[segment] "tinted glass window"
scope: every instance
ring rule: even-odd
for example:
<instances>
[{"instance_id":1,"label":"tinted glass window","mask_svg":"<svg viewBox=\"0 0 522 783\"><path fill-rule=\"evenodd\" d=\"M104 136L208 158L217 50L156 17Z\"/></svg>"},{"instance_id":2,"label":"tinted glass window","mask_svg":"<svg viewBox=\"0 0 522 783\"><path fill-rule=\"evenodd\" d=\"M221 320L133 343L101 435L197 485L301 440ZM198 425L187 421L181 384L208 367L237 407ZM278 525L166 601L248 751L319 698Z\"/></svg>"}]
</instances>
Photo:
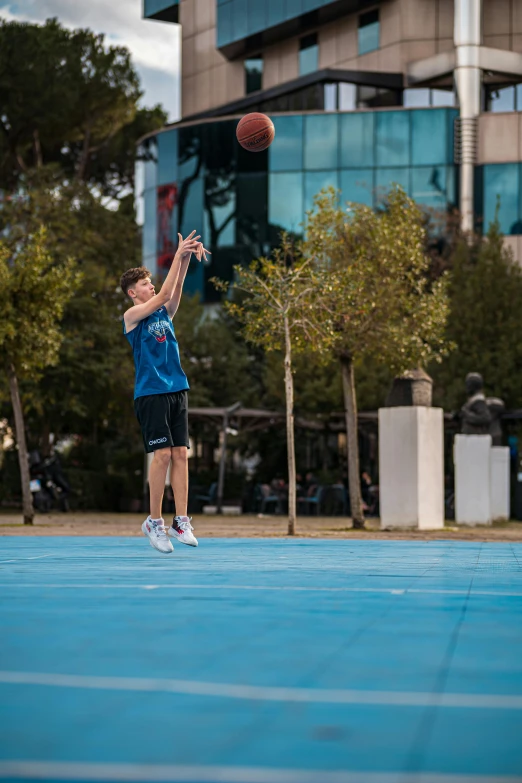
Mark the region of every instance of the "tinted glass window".
<instances>
[{"instance_id":1,"label":"tinted glass window","mask_svg":"<svg viewBox=\"0 0 522 783\"><path fill-rule=\"evenodd\" d=\"M236 242L242 255L243 261L248 262L264 254L267 249L265 245L266 241L268 212L267 208L268 200L268 176L263 173L253 173L251 174L239 174L237 180L236 238Z\"/></svg>"},{"instance_id":2,"label":"tinted glass window","mask_svg":"<svg viewBox=\"0 0 522 783\"><path fill-rule=\"evenodd\" d=\"M410 112L404 111L381 111L376 114L376 142L377 162L378 166L405 166L409 164L410 128Z\"/></svg>"},{"instance_id":3,"label":"tinted glass window","mask_svg":"<svg viewBox=\"0 0 522 783\"><path fill-rule=\"evenodd\" d=\"M431 104L431 98L430 89L425 88L423 89L406 89L403 93L403 103L404 107L429 107Z\"/></svg>"},{"instance_id":4,"label":"tinted glass window","mask_svg":"<svg viewBox=\"0 0 522 783\"><path fill-rule=\"evenodd\" d=\"M262 89L263 63L263 59L260 55L259 57L251 58L244 61L245 71L245 92L248 94Z\"/></svg>"},{"instance_id":5,"label":"tinted glass window","mask_svg":"<svg viewBox=\"0 0 522 783\"><path fill-rule=\"evenodd\" d=\"M303 38L300 40L299 63L299 74L303 75L314 72L318 70L318 59L319 49L316 33Z\"/></svg>"},{"instance_id":6,"label":"tinted glass window","mask_svg":"<svg viewBox=\"0 0 522 783\"><path fill-rule=\"evenodd\" d=\"M157 183L157 143L156 139L148 139L142 146L144 181L144 189L155 188Z\"/></svg>"},{"instance_id":7,"label":"tinted glass window","mask_svg":"<svg viewBox=\"0 0 522 783\"><path fill-rule=\"evenodd\" d=\"M277 241L278 234L283 230L299 234L302 233L301 224L304 218L303 185L303 176L302 172L274 173L269 175L269 221L273 235L272 241Z\"/></svg>"},{"instance_id":8,"label":"tinted glass window","mask_svg":"<svg viewBox=\"0 0 522 783\"><path fill-rule=\"evenodd\" d=\"M286 117L274 117L273 120L275 128L275 140L269 149L269 168L274 171L283 170L299 170L303 168L303 118L300 116L288 116Z\"/></svg>"},{"instance_id":9,"label":"tinted glass window","mask_svg":"<svg viewBox=\"0 0 522 783\"><path fill-rule=\"evenodd\" d=\"M517 86L516 84L516 110L518 111L522 111L522 84L518 84Z\"/></svg>"},{"instance_id":10,"label":"tinted glass window","mask_svg":"<svg viewBox=\"0 0 522 783\"><path fill-rule=\"evenodd\" d=\"M496 89L490 89L489 93L488 110L492 112L508 112L515 111L515 87L513 86Z\"/></svg>"},{"instance_id":11,"label":"tinted glass window","mask_svg":"<svg viewBox=\"0 0 522 783\"><path fill-rule=\"evenodd\" d=\"M356 108L357 94L357 89L356 85L348 83L339 83L338 88L338 94L339 110L344 111L351 111Z\"/></svg>"},{"instance_id":12,"label":"tinted glass window","mask_svg":"<svg viewBox=\"0 0 522 783\"><path fill-rule=\"evenodd\" d=\"M217 247L232 246L235 241L236 186L235 174L221 172L208 174L205 179L205 204L204 237L209 243L208 247L213 249Z\"/></svg>"},{"instance_id":13,"label":"tinted glass window","mask_svg":"<svg viewBox=\"0 0 522 783\"><path fill-rule=\"evenodd\" d=\"M375 171L375 196L377 202L381 202L394 184L402 186L405 191L409 194L410 188L410 170L406 168L382 168Z\"/></svg>"},{"instance_id":14,"label":"tinted glass window","mask_svg":"<svg viewBox=\"0 0 522 783\"><path fill-rule=\"evenodd\" d=\"M268 219L276 241L281 230L290 231L296 234L302 233L301 225L304 217L303 190L303 172L292 172L287 174L270 174L268 196Z\"/></svg>"},{"instance_id":15,"label":"tinted glass window","mask_svg":"<svg viewBox=\"0 0 522 783\"><path fill-rule=\"evenodd\" d=\"M142 237L142 249L144 260L147 259L147 263L151 263L152 258L155 268L150 270L155 273L157 245L157 197L155 189L151 189L144 192L144 223Z\"/></svg>"},{"instance_id":16,"label":"tinted glass window","mask_svg":"<svg viewBox=\"0 0 522 783\"><path fill-rule=\"evenodd\" d=\"M514 164L501 164L484 166L484 231L486 231L489 225L495 218L498 197L500 197L500 205L498 214L501 231L506 234L521 233L517 225L519 221L520 207L519 178L519 166Z\"/></svg>"},{"instance_id":17,"label":"tinted glass window","mask_svg":"<svg viewBox=\"0 0 522 783\"><path fill-rule=\"evenodd\" d=\"M448 203L452 200L448 190L448 185L446 168L441 166L429 166L425 167L413 168L411 171L411 195L413 199L421 205L430 209L445 210Z\"/></svg>"},{"instance_id":18,"label":"tinted glass window","mask_svg":"<svg viewBox=\"0 0 522 783\"><path fill-rule=\"evenodd\" d=\"M374 114L361 112L352 114L342 115L340 119L340 133L341 167L373 166L374 162Z\"/></svg>"},{"instance_id":19,"label":"tinted glass window","mask_svg":"<svg viewBox=\"0 0 522 783\"><path fill-rule=\"evenodd\" d=\"M443 164L447 162L448 153L447 132L447 117L444 111L419 110L411 112L412 150L412 165L427 164Z\"/></svg>"},{"instance_id":20,"label":"tinted glass window","mask_svg":"<svg viewBox=\"0 0 522 783\"><path fill-rule=\"evenodd\" d=\"M282 2L279 0L280 15L284 18L289 19L301 14L302 12L302 0L286 0L286 2Z\"/></svg>"},{"instance_id":21,"label":"tinted glass window","mask_svg":"<svg viewBox=\"0 0 522 783\"><path fill-rule=\"evenodd\" d=\"M305 117L305 169L318 169L337 168L338 164L338 115L313 115Z\"/></svg>"},{"instance_id":22,"label":"tinted glass window","mask_svg":"<svg viewBox=\"0 0 522 783\"><path fill-rule=\"evenodd\" d=\"M248 22L249 34L255 33L265 29L267 26L267 13L266 0L262 2L258 0L248 0Z\"/></svg>"},{"instance_id":23,"label":"tinted glass window","mask_svg":"<svg viewBox=\"0 0 522 783\"><path fill-rule=\"evenodd\" d=\"M315 171L313 172L305 172L305 200L304 207L306 211L313 209L314 203L314 197L324 188L332 186L337 189L339 185L338 171Z\"/></svg>"},{"instance_id":24,"label":"tinted glass window","mask_svg":"<svg viewBox=\"0 0 522 783\"><path fill-rule=\"evenodd\" d=\"M432 106L441 106L454 107L456 104L456 97L454 92L448 90L444 90L433 89L431 92L431 102Z\"/></svg>"},{"instance_id":25,"label":"tinted glass window","mask_svg":"<svg viewBox=\"0 0 522 783\"><path fill-rule=\"evenodd\" d=\"M340 171L340 184L343 201L350 201L364 204L369 206L373 205L374 186L373 181L374 169L351 169Z\"/></svg>"},{"instance_id":26,"label":"tinted glass window","mask_svg":"<svg viewBox=\"0 0 522 783\"><path fill-rule=\"evenodd\" d=\"M193 261L189 265L183 288L183 294L185 295L192 296L198 293L203 298L202 294L204 290L205 270L203 263L198 263Z\"/></svg>"},{"instance_id":27,"label":"tinted glass window","mask_svg":"<svg viewBox=\"0 0 522 783\"><path fill-rule=\"evenodd\" d=\"M379 48L380 28L378 9L361 15L359 18L358 33L358 53L361 55L375 50Z\"/></svg>"},{"instance_id":28,"label":"tinted glass window","mask_svg":"<svg viewBox=\"0 0 522 783\"><path fill-rule=\"evenodd\" d=\"M232 25L233 39L235 40L247 37L249 33L248 22L248 0L233 0Z\"/></svg>"},{"instance_id":29,"label":"tinted glass window","mask_svg":"<svg viewBox=\"0 0 522 783\"><path fill-rule=\"evenodd\" d=\"M158 185L176 182L178 175L177 165L178 159L178 131L168 131L158 134Z\"/></svg>"},{"instance_id":30,"label":"tinted glass window","mask_svg":"<svg viewBox=\"0 0 522 783\"><path fill-rule=\"evenodd\" d=\"M281 17L281 0L265 0L267 8L267 25L268 27L272 26L276 24L280 21Z\"/></svg>"},{"instance_id":31,"label":"tinted glass window","mask_svg":"<svg viewBox=\"0 0 522 783\"><path fill-rule=\"evenodd\" d=\"M201 141L199 128L185 128L179 130L179 151L178 164L179 178L181 182L199 175L202 173L203 161L201 154Z\"/></svg>"},{"instance_id":32,"label":"tinted glass window","mask_svg":"<svg viewBox=\"0 0 522 783\"><path fill-rule=\"evenodd\" d=\"M178 210L180 226L179 230L184 237L195 229L197 230L199 226L203 227L203 180L199 178L192 181L183 181L180 193L180 197Z\"/></svg>"},{"instance_id":33,"label":"tinted glass window","mask_svg":"<svg viewBox=\"0 0 522 783\"><path fill-rule=\"evenodd\" d=\"M138 156L136 161L134 170L135 182L135 191L136 197L143 193L145 181L145 175L144 164L142 160L140 160L141 148L138 151Z\"/></svg>"},{"instance_id":34,"label":"tinted glass window","mask_svg":"<svg viewBox=\"0 0 522 783\"><path fill-rule=\"evenodd\" d=\"M217 32L218 46L222 46L230 42L233 38L232 20L233 14L233 2L231 0L219 6L217 14L218 18Z\"/></svg>"}]
</instances>

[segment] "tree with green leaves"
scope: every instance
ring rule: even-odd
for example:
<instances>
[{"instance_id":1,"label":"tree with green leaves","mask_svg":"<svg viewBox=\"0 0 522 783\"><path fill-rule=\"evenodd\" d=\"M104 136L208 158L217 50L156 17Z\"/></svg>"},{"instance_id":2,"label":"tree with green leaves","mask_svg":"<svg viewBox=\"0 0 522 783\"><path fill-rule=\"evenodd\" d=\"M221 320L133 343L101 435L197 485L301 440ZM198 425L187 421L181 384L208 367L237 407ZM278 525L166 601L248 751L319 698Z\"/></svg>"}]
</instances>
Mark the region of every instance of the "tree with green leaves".
<instances>
[{"instance_id":1,"label":"tree with green leaves","mask_svg":"<svg viewBox=\"0 0 522 783\"><path fill-rule=\"evenodd\" d=\"M45 242L47 250L58 263L64 263L72 256L83 276L76 294L65 306L61 327L64 338L61 344L57 363L44 368L37 378L28 379L24 385L27 413L45 454L50 431L57 437L71 433L89 436L95 443L106 422L110 422L112 428L127 433L133 423L124 404L133 383L132 366L128 364L127 345L118 336L125 305L119 286L122 269L139 265L139 245L137 227L121 210L108 210L86 184L80 182L62 183L59 172L48 167L21 180L18 193L7 198L0 213L0 230L4 229L4 241L12 254L44 225L46 229Z\"/></svg>"},{"instance_id":2,"label":"tree with green leaves","mask_svg":"<svg viewBox=\"0 0 522 783\"><path fill-rule=\"evenodd\" d=\"M522 268L514 260L511 250L505 246L498 222L494 221L489 227L486 236L474 236L471 241L461 237L455 248L451 260L451 275L449 289L450 309L446 334L448 340L457 343L457 348L441 364L430 367L430 373L434 379L436 400L448 410L459 410L463 402L465 376L469 372L481 372L491 393L503 398L508 408L522 408Z\"/></svg>"},{"instance_id":3,"label":"tree with green leaves","mask_svg":"<svg viewBox=\"0 0 522 783\"><path fill-rule=\"evenodd\" d=\"M283 237L281 246L275 249L271 258L263 258L253 261L249 267L236 266L233 288L242 293L242 298L226 302L226 309L243 324L246 339L268 351L281 350L284 354L284 378L285 388L289 500L288 507L288 534L294 536L296 521L296 468L295 459L293 354L306 351L324 353L332 337L328 318L320 305L321 290L312 260L305 258L299 245L292 246L287 238ZM227 290L228 284L221 281L215 281L216 286L223 291Z\"/></svg>"},{"instance_id":4,"label":"tree with green leaves","mask_svg":"<svg viewBox=\"0 0 522 783\"><path fill-rule=\"evenodd\" d=\"M328 299L328 308L334 323L335 336L333 351L340 365L344 396L347 436L350 502L354 528L365 527L360 484L355 375L357 361L387 366L397 373L412 367L427 365L429 361L440 358L445 349L445 329L448 311L447 280L443 277L432 283L428 278L430 261L426 254L425 220L418 206L398 186L390 192L383 209L377 211L359 204L350 204L348 209L339 203L338 194L332 189L323 191L316 197L314 210L307 215L305 249L308 256L316 259L316 273L322 280L321 286Z\"/></svg>"},{"instance_id":5,"label":"tree with green leaves","mask_svg":"<svg viewBox=\"0 0 522 783\"><path fill-rule=\"evenodd\" d=\"M234 318L222 309L209 314L197 295L192 297L184 297L182 305L176 314L176 333L179 343L182 366L191 374L191 405L205 407L228 407L239 400L246 406L254 406L260 395L260 384L253 375L253 357Z\"/></svg>"},{"instance_id":6,"label":"tree with green leaves","mask_svg":"<svg viewBox=\"0 0 522 783\"><path fill-rule=\"evenodd\" d=\"M79 282L79 276L72 259L57 265L47 250L44 231L40 231L27 238L26 242L13 254L4 244L0 244L0 281L3 310L0 325L0 354L4 372L8 379L15 425L22 488L24 524L32 524L34 513L29 483L29 467L25 433L24 417L18 382L33 378L47 367L57 362L62 338L60 323L66 304L74 294Z\"/></svg>"},{"instance_id":7,"label":"tree with green leaves","mask_svg":"<svg viewBox=\"0 0 522 783\"><path fill-rule=\"evenodd\" d=\"M137 74L132 64L129 51L123 47L106 46L104 37L86 29L69 30L61 26L56 19L50 19L43 25L0 21L0 187L8 191L15 190L21 177L33 169L56 163L66 179L88 183L104 196L119 198L129 192L134 180L135 145L139 137L162 126L167 118L160 106L149 109L139 108L138 103L142 95Z\"/></svg>"}]
</instances>

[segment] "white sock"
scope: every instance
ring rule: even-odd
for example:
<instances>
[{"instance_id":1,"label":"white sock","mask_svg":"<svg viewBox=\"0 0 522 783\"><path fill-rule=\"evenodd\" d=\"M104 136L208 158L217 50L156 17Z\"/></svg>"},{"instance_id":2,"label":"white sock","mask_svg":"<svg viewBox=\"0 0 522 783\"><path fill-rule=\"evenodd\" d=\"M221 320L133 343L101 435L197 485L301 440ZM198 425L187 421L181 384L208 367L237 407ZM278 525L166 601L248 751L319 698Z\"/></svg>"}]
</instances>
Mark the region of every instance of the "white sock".
<instances>
[{"instance_id":1,"label":"white sock","mask_svg":"<svg viewBox=\"0 0 522 783\"><path fill-rule=\"evenodd\" d=\"M155 518L150 517L151 521L155 523L164 523L164 522L163 518L153 519Z\"/></svg>"}]
</instances>

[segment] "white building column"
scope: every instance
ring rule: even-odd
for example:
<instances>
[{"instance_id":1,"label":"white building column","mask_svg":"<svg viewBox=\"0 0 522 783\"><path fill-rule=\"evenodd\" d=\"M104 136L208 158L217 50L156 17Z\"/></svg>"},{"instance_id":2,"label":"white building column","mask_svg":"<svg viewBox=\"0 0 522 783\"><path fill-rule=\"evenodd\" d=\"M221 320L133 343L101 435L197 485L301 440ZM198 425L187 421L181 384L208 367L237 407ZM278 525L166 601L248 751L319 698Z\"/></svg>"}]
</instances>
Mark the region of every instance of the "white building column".
<instances>
[{"instance_id":1,"label":"white building column","mask_svg":"<svg viewBox=\"0 0 522 783\"><path fill-rule=\"evenodd\" d=\"M419 529L444 528L444 468L443 445L443 411L439 408L419 406L383 408L379 410L379 476L381 528L399 527L415 527Z\"/></svg>"},{"instance_id":2,"label":"white building column","mask_svg":"<svg viewBox=\"0 0 522 783\"><path fill-rule=\"evenodd\" d=\"M491 477L491 514L492 520L509 520L510 516L510 452L509 447L500 447L494 446L491 450L490 479Z\"/></svg>"},{"instance_id":3,"label":"white building column","mask_svg":"<svg viewBox=\"0 0 522 783\"><path fill-rule=\"evenodd\" d=\"M454 447L455 482L455 521L459 524L477 525L482 524L491 524L491 461L492 439L490 435L466 435L460 434L455 436Z\"/></svg>"},{"instance_id":4,"label":"white building column","mask_svg":"<svg viewBox=\"0 0 522 783\"><path fill-rule=\"evenodd\" d=\"M462 229L467 232L474 231L474 172L476 157L477 133L477 119L481 109L481 70L479 66L480 58L482 7L482 0L455 0L454 31L454 40L456 52L456 65L454 73L455 83L460 110L460 208Z\"/></svg>"}]
</instances>

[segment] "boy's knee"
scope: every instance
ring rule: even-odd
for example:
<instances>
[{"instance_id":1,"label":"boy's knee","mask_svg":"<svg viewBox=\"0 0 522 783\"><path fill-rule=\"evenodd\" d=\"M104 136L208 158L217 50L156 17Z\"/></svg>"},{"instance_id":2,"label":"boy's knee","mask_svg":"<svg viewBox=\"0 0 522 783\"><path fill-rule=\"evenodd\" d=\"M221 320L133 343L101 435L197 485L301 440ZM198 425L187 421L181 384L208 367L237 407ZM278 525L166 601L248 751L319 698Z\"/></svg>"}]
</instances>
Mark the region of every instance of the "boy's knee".
<instances>
[{"instance_id":1,"label":"boy's knee","mask_svg":"<svg viewBox=\"0 0 522 783\"><path fill-rule=\"evenodd\" d=\"M171 450L171 457L174 462L187 462L188 458L188 451L187 447L173 447Z\"/></svg>"},{"instance_id":2,"label":"boy's knee","mask_svg":"<svg viewBox=\"0 0 522 783\"><path fill-rule=\"evenodd\" d=\"M171 448L165 448L159 449L154 451L154 455L153 459L161 464L167 465L171 458Z\"/></svg>"}]
</instances>

